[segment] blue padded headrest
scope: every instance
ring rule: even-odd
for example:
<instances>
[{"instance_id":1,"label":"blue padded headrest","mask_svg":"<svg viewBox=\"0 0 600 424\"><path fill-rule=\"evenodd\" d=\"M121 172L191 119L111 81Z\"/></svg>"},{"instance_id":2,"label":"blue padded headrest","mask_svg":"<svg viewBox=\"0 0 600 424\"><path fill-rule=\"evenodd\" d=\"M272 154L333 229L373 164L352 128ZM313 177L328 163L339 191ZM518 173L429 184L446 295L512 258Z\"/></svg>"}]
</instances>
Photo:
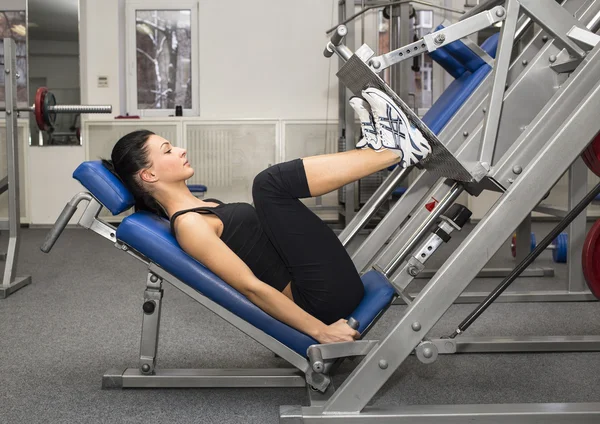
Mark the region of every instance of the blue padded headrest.
<instances>
[{"instance_id":1,"label":"blue padded headrest","mask_svg":"<svg viewBox=\"0 0 600 424\"><path fill-rule=\"evenodd\" d=\"M81 163L73 174L73 178L76 179L115 216L131 208L135 203L133 196L125 187L121 181L111 172L107 168L103 166L101 161L89 161Z\"/></svg>"}]
</instances>

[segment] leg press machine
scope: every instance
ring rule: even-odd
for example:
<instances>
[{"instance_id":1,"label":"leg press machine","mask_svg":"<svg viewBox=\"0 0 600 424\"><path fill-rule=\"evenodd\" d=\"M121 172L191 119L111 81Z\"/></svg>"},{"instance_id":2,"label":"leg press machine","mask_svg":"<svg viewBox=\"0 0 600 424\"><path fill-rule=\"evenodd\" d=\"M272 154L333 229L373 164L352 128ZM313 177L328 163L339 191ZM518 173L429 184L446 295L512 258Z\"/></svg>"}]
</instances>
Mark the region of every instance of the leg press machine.
<instances>
[{"instance_id":1,"label":"leg press machine","mask_svg":"<svg viewBox=\"0 0 600 424\"><path fill-rule=\"evenodd\" d=\"M416 42L377 58L367 45L354 52L342 44L346 29L339 27L325 51L326 57L337 53L345 62L337 76L356 95L369 85L386 91L432 144L433 152L423 165L424 169L353 257L365 287L365 296L351 316L363 338L354 342L323 345L269 316L183 251L169 231L169 221L146 212L133 213L116 228L98 218L103 206L116 215L134 206L133 198L117 178L96 161L83 162L72 174L88 191L77 194L65 207L41 249L48 253L83 200L88 203L78 224L101 235L149 266L144 294L142 334L138 367L108 370L103 379L103 388L228 387L307 387L311 406L280 406L281 423L353 422L368 423L572 423L597 423L600 419L600 401L595 403L398 406L370 405L371 400L409 355L414 354L424 365L434 362L439 354L461 351L461 336L429 341L426 335L515 229L536 206L600 131L600 35L600 0L567 0L559 4L552 0L511 0L485 2L476 13L456 24L440 28ZM170 283L290 363L291 369L158 369L156 361L164 281ZM427 51L456 79L422 120L379 78L378 73L387 67ZM486 189L502 193L500 198L420 292L412 296L406 289L436 250L469 220L470 210L454 202L463 191L476 196ZM340 237L346 245L408 172L397 167ZM369 331L397 298L408 304L405 313L383 340L368 340ZM460 39L497 22L503 22L501 33L478 46ZM331 375L346 357L360 357L355 369L338 388L333 385ZM540 26L530 43L511 61L514 43L532 22ZM570 350L599 350L600 340L586 337L564 342ZM559 225L564 228L600 190L600 185L584 196ZM394 241L382 249L373 249L382 232L389 235L397 231ZM550 241L544 240L528 258L531 262ZM440 201L432 211L424 208L433 196ZM548 351L549 340L528 341ZM517 275L528 262L524 261L512 274Z\"/></svg>"}]
</instances>

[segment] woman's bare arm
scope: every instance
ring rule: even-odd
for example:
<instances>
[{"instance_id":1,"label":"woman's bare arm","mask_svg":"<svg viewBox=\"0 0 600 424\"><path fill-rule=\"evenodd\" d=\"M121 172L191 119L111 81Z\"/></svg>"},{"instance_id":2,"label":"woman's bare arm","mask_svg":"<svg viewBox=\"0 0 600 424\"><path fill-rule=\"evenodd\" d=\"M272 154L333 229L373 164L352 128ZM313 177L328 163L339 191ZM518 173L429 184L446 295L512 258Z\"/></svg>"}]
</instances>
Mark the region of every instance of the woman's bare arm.
<instances>
[{"instance_id":1,"label":"woman's bare arm","mask_svg":"<svg viewBox=\"0 0 600 424\"><path fill-rule=\"evenodd\" d=\"M246 264L218 237L213 228L198 214L190 213L178 217L175 228L178 241L183 250L196 259L264 311L275 318L323 343L346 341L350 341L359 336L357 332L345 324L344 319L328 326L303 310L285 295L257 278Z\"/></svg>"}]
</instances>

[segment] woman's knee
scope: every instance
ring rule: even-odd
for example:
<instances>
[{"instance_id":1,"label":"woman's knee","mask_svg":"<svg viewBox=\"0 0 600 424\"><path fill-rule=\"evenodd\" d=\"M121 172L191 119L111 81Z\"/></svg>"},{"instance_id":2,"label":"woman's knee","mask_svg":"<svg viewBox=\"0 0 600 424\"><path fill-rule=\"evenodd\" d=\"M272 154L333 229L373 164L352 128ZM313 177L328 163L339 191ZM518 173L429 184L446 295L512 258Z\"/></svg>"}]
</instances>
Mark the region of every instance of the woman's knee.
<instances>
[{"instance_id":1,"label":"woman's knee","mask_svg":"<svg viewBox=\"0 0 600 424\"><path fill-rule=\"evenodd\" d=\"M252 188L252 192L253 194L257 193L262 189L266 187L272 177L270 176L269 172L269 168L262 171L254 177Z\"/></svg>"},{"instance_id":2,"label":"woman's knee","mask_svg":"<svg viewBox=\"0 0 600 424\"><path fill-rule=\"evenodd\" d=\"M280 185L277 180L277 176L278 170L275 165L262 171L254 177L252 188L252 196L255 205L268 197L278 196L281 190Z\"/></svg>"}]
</instances>

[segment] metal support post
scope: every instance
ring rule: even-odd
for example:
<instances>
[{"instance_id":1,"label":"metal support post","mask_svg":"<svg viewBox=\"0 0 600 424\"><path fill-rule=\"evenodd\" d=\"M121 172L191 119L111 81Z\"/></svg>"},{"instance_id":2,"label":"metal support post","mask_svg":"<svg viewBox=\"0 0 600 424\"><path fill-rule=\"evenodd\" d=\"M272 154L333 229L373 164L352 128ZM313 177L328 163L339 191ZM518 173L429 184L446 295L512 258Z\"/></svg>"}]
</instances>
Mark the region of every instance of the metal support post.
<instances>
[{"instance_id":1,"label":"metal support post","mask_svg":"<svg viewBox=\"0 0 600 424\"><path fill-rule=\"evenodd\" d=\"M345 151L354 150L356 141L356 128L355 123L356 119L354 111L348 104L352 94L343 84L339 84L340 120L342 126L340 134L345 138ZM354 218L359 200L359 182L353 182L341 188L345 191L345 206L344 210L345 216L345 223L349 223ZM355 12L355 5L353 0L340 1L339 12L340 22L344 20L346 16L352 16ZM356 42L355 39L355 22L353 21L347 24L348 33L345 37L345 44L350 50L354 51ZM340 69L345 64L345 60L340 57L339 62Z\"/></svg>"},{"instance_id":2,"label":"metal support post","mask_svg":"<svg viewBox=\"0 0 600 424\"><path fill-rule=\"evenodd\" d=\"M412 42L410 38L410 4L404 3L390 8L390 50L393 51ZM411 68L411 63L408 61L405 61L390 69L391 76L390 81L390 86L400 97L407 102L411 89L411 84L414 73Z\"/></svg>"},{"instance_id":3,"label":"metal support post","mask_svg":"<svg viewBox=\"0 0 600 424\"><path fill-rule=\"evenodd\" d=\"M163 292L162 287L162 279L149 271L147 278L146 289L144 295L143 314L143 319L140 348L140 356L139 367L142 374L152 375L155 370L158 345Z\"/></svg>"},{"instance_id":4,"label":"metal support post","mask_svg":"<svg viewBox=\"0 0 600 424\"><path fill-rule=\"evenodd\" d=\"M479 156L479 161L484 164L487 164L487 169L492 164L503 104L512 51L519 14L519 4L517 0L508 0L507 11L499 9L495 13L506 13L506 18L502 27L498 47L492 78L493 82L486 119L484 125L482 141Z\"/></svg>"},{"instance_id":5,"label":"metal support post","mask_svg":"<svg viewBox=\"0 0 600 424\"><path fill-rule=\"evenodd\" d=\"M0 289L0 298L5 298L22 287L31 283L31 276L15 277L20 243L20 204L19 181L19 148L17 114L13 111L17 105L17 84L16 45L13 39L4 38L4 55L6 126L7 161L8 179L9 221L8 223L9 237L3 280Z\"/></svg>"},{"instance_id":6,"label":"metal support post","mask_svg":"<svg viewBox=\"0 0 600 424\"><path fill-rule=\"evenodd\" d=\"M584 211L576 218L571 223L568 228L568 249L567 253L568 263L568 280L567 292L583 292L588 290L583 273L581 262L584 241L587 233L586 224L587 213ZM568 209L571 210L584 198L588 190L588 169L585 165L581 157L580 157L570 166L568 174L569 185L568 190Z\"/></svg>"},{"instance_id":7,"label":"metal support post","mask_svg":"<svg viewBox=\"0 0 600 424\"><path fill-rule=\"evenodd\" d=\"M358 233L371 219L382 205L389 197L395 189L405 178L410 173L410 169L402 169L398 165L390 174L360 210L353 219L340 234L339 238L342 244L347 247L351 241Z\"/></svg>"},{"instance_id":8,"label":"metal support post","mask_svg":"<svg viewBox=\"0 0 600 424\"><path fill-rule=\"evenodd\" d=\"M516 262L519 263L528 256L531 251L531 240L532 224L531 215L530 213L517 228L516 231Z\"/></svg>"}]
</instances>

